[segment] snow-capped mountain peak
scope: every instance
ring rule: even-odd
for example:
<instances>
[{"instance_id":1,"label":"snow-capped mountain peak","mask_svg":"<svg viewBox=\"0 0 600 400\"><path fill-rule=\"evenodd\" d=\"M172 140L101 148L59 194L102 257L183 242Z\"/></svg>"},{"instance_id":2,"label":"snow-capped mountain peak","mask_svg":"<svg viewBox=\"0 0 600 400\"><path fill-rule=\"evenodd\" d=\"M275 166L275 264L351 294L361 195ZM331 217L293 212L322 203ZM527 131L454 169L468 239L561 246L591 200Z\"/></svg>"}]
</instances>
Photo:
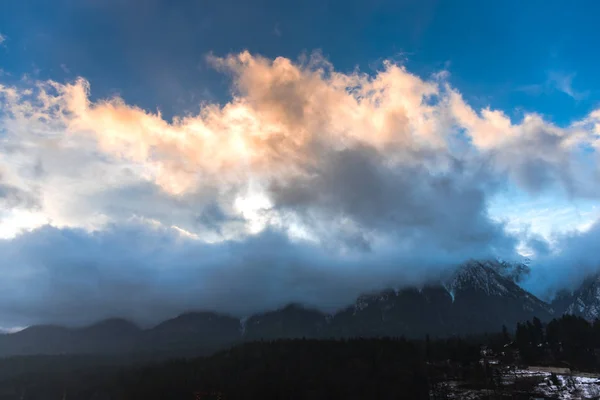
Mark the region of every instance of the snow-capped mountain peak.
<instances>
[{"instance_id":1,"label":"snow-capped mountain peak","mask_svg":"<svg viewBox=\"0 0 600 400\"><path fill-rule=\"evenodd\" d=\"M518 285L510 274L501 273L507 270L507 266L511 268L514 266L506 263L502 264L501 262L495 260L491 261L477 261L473 260L464 264L460 267L444 282L444 286L452 298L453 302L457 300L457 298L472 299L476 296L481 299L484 297L489 299L496 298L505 301L509 300L524 311L548 314L552 314L553 310L550 306L523 289Z\"/></svg>"},{"instance_id":2,"label":"snow-capped mountain peak","mask_svg":"<svg viewBox=\"0 0 600 400\"><path fill-rule=\"evenodd\" d=\"M477 290L482 291L488 295L505 295L508 291L506 284L506 278L504 278L492 268L484 262L475 261L471 261L462 266L455 271L444 285L450 294L454 296L457 291L464 290Z\"/></svg>"}]
</instances>

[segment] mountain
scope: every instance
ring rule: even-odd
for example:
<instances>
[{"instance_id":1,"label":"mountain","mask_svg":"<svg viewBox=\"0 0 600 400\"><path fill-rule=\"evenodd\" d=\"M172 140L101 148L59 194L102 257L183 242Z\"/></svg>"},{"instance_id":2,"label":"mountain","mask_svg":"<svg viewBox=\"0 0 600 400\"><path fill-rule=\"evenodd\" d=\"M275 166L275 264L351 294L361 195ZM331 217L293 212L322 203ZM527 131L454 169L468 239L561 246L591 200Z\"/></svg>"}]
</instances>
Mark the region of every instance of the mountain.
<instances>
[{"instance_id":1,"label":"mountain","mask_svg":"<svg viewBox=\"0 0 600 400\"><path fill-rule=\"evenodd\" d=\"M512 326L517 322L527 320L536 316L542 320L550 320L554 314L552 307L517 285L512 277L502 274L495 268L484 262L472 261L460 268L445 282L444 286L453 298L452 315L458 326L457 333L477 333L477 331L496 331L503 325Z\"/></svg>"},{"instance_id":2,"label":"mountain","mask_svg":"<svg viewBox=\"0 0 600 400\"><path fill-rule=\"evenodd\" d=\"M525 258L520 261L512 262L499 259L493 260L488 260L481 262L486 266L492 269L498 273L502 276L510 279L514 282L518 284L522 282L531 272L530 264L531 260L527 258Z\"/></svg>"},{"instance_id":3,"label":"mountain","mask_svg":"<svg viewBox=\"0 0 600 400\"><path fill-rule=\"evenodd\" d=\"M291 304L281 309L252 316L244 321L243 328L243 339L248 340L288 338L315 338L323 336L327 328L328 321L328 317L324 314L317 310L308 309L298 304Z\"/></svg>"},{"instance_id":4,"label":"mountain","mask_svg":"<svg viewBox=\"0 0 600 400\"><path fill-rule=\"evenodd\" d=\"M63 327L50 325L42 325L29 327L19 332L0 335L0 355L43 354L61 354L69 351L70 345L73 341L74 337L74 333L71 329Z\"/></svg>"},{"instance_id":5,"label":"mountain","mask_svg":"<svg viewBox=\"0 0 600 400\"><path fill-rule=\"evenodd\" d=\"M127 320L115 318L101 321L92 325L80 328L71 328L49 325L32 326L16 333L0 335L0 356L21 355L92 354L118 355L122 354L149 353L163 354L170 356L206 354L220 348L229 346L240 341L240 321L235 318L208 312L191 312L163 322L153 328L144 330Z\"/></svg>"},{"instance_id":6,"label":"mountain","mask_svg":"<svg viewBox=\"0 0 600 400\"><path fill-rule=\"evenodd\" d=\"M334 315L330 323L330 331L336 336L369 336L404 335L410 337L422 337L427 334L438 336L469 334L498 331L505 325L510 327L521 321L527 320L535 316L543 320L549 320L554 314L550 306L524 290L516 284L511 274L500 274L509 268L495 261L478 262L472 261L462 266L440 282L419 288L408 288L400 290L387 289L381 292L360 296L354 305Z\"/></svg>"},{"instance_id":7,"label":"mountain","mask_svg":"<svg viewBox=\"0 0 600 400\"><path fill-rule=\"evenodd\" d=\"M469 334L500 331L503 325L513 327L518 322L528 320L536 316L542 320L552 319L553 311L550 306L524 290L515 283L514 270L524 270L521 266L494 261L479 262L473 261L460 267L452 274L436 284L431 284L420 288L390 289L361 295L354 304L332 315L326 315L314 310L308 310L296 305L252 317L245 321L245 340L299 337L357 337L405 336L419 338L428 334L438 336Z\"/></svg>"},{"instance_id":8,"label":"mountain","mask_svg":"<svg viewBox=\"0 0 600 400\"><path fill-rule=\"evenodd\" d=\"M600 318L600 273L586 279L578 289L572 293L564 292L558 294L552 303L556 306L558 313L563 314L565 313L579 316L589 320Z\"/></svg>"},{"instance_id":9,"label":"mountain","mask_svg":"<svg viewBox=\"0 0 600 400\"><path fill-rule=\"evenodd\" d=\"M141 339L143 344L141 350L147 351L182 352L193 350L201 353L206 351L206 349L223 348L239 341L241 331L240 320L226 315L222 315L210 312L189 312L163 322L151 329L144 332Z\"/></svg>"},{"instance_id":10,"label":"mountain","mask_svg":"<svg viewBox=\"0 0 600 400\"><path fill-rule=\"evenodd\" d=\"M131 322L121 319L110 319L82 328L69 328L50 325L32 326L16 333L0 335L0 355L25 354L85 354L92 353L115 354L129 352L135 349L135 345L142 330Z\"/></svg>"},{"instance_id":11,"label":"mountain","mask_svg":"<svg viewBox=\"0 0 600 400\"><path fill-rule=\"evenodd\" d=\"M330 322L333 335L343 337L363 336L364 337L395 336L422 337L428 333L436 334L444 328L449 335L454 333L454 323L449 319L452 302L450 295L442 286L437 285L420 288L408 288L401 290L388 289L378 293L367 294L359 297L355 304L335 314Z\"/></svg>"},{"instance_id":12,"label":"mountain","mask_svg":"<svg viewBox=\"0 0 600 400\"><path fill-rule=\"evenodd\" d=\"M516 282L520 273L527 270L521 266L495 260L483 262L470 261L438 281L422 287L412 287L401 289L388 289L359 296L355 303L331 315L296 304L241 319L209 312L189 312L163 322L150 329L141 329L128 321L120 319L109 319L84 328L68 328L56 326L35 326L16 333L0 335L0 356L28 354L117 354L132 353L163 354L167 356L201 355L244 341L285 338L308 338L401 336L421 338L428 334L438 337L500 331L503 325L510 327L535 316L548 321L553 315L553 308L521 288ZM584 291L579 295L587 313L598 309L600 285L597 280L590 293ZM595 299L596 308L587 306Z\"/></svg>"},{"instance_id":13,"label":"mountain","mask_svg":"<svg viewBox=\"0 0 600 400\"><path fill-rule=\"evenodd\" d=\"M134 351L137 345L139 336L142 331L139 327L130 321L118 318L111 318L83 328L72 330L71 334L72 340L71 347L64 352L79 353L105 353L112 354L125 353Z\"/></svg>"}]
</instances>

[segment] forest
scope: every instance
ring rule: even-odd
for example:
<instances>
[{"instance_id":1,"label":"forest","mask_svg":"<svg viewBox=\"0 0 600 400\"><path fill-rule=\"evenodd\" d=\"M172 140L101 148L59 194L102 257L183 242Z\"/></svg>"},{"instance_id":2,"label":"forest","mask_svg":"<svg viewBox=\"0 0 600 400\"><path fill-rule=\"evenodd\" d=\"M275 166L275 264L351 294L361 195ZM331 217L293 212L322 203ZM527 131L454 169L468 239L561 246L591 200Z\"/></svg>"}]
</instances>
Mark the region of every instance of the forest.
<instances>
[{"instance_id":1,"label":"forest","mask_svg":"<svg viewBox=\"0 0 600 400\"><path fill-rule=\"evenodd\" d=\"M0 360L0 399L262 399L415 399L446 398L438 383L448 380L460 381L473 387L489 388L504 393L511 389L514 398L527 398L528 387L501 387L497 369L489 368L489 363L524 368L528 365L566 366L575 371L600 372L600 321L590 322L574 316L565 316L545 324L537 319L518 324L514 329L475 337L411 340L403 338L295 339L248 342L214 354L208 357L176 358L165 361L147 362L143 357L115 359L80 356L46 356L16 357Z\"/></svg>"}]
</instances>

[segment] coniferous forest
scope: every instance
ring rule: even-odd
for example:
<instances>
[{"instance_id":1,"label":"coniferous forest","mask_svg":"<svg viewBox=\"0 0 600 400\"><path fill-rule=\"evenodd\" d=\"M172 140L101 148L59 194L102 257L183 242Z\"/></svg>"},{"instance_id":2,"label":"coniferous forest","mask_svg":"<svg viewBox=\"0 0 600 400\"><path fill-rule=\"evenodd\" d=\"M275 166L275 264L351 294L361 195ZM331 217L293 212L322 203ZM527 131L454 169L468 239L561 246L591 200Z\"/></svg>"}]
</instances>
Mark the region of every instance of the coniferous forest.
<instances>
[{"instance_id":1,"label":"coniferous forest","mask_svg":"<svg viewBox=\"0 0 600 400\"><path fill-rule=\"evenodd\" d=\"M445 382L457 382L470 389L487 390L487 398L500 398L509 394L515 398L529 398L532 388L540 381L530 377L503 384L502 374L529 366L550 366L567 368L571 371L600 372L600 320L591 323L579 317L565 316L545 324L536 319L519 324L513 329L506 328L501 332L474 337L413 340L402 338L359 338L339 340L293 339L248 342L201 358L177 358L152 362L143 357L42 356L12 357L0 361L0 399L281 399L411 399L450 398Z\"/></svg>"}]
</instances>

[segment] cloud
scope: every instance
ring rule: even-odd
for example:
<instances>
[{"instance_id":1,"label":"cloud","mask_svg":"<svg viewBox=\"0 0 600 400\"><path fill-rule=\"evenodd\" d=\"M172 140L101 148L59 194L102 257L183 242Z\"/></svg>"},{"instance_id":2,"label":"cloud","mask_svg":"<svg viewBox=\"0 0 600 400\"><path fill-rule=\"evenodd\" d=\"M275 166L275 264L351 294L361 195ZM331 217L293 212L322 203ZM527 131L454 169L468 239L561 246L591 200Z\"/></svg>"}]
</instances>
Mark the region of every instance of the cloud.
<instances>
[{"instance_id":1,"label":"cloud","mask_svg":"<svg viewBox=\"0 0 600 400\"><path fill-rule=\"evenodd\" d=\"M310 243L292 241L284 231L266 230L238 241L230 241L208 244L181 234L177 231L138 221L126 224L108 226L101 231L89 232L78 229L59 229L47 226L0 243L3 259L0 263L4 278L0 284L0 313L5 325L24 325L43 322L81 324L116 315L131 318L143 324L151 324L189 309L209 309L241 316L266 309L279 307L291 301L305 303L331 312L349 303L361 292L369 289L418 283L459 261L461 257L438 248L434 243L422 242L410 254L399 248L377 248L378 252L340 254ZM429 252L426 263L418 252Z\"/></svg>"},{"instance_id":2,"label":"cloud","mask_svg":"<svg viewBox=\"0 0 600 400\"><path fill-rule=\"evenodd\" d=\"M555 72L550 72L548 79L548 83L553 86L558 90L576 100L580 100L588 96L589 92L582 92L576 91L573 87L573 80L577 74L574 73L570 74L566 74Z\"/></svg>"},{"instance_id":3,"label":"cloud","mask_svg":"<svg viewBox=\"0 0 600 400\"><path fill-rule=\"evenodd\" d=\"M544 268L536 268L533 275L525 283L525 287L548 299L552 298L559 289L576 289L586 277L596 273L600 270L600 256L595 249L600 240L600 219L598 219L585 230L575 230L565 233L554 235L553 240L556 243L553 250L542 243L536 243L544 248L538 250L538 256L536 262Z\"/></svg>"},{"instance_id":4,"label":"cloud","mask_svg":"<svg viewBox=\"0 0 600 400\"><path fill-rule=\"evenodd\" d=\"M546 81L542 83L526 85L518 87L516 91L521 91L535 96L543 94L547 94L558 91L567 95L577 101L585 99L589 95L589 91L578 91L573 88L573 81L576 76L576 73L567 74L555 71L550 71L546 80Z\"/></svg>"},{"instance_id":5,"label":"cloud","mask_svg":"<svg viewBox=\"0 0 600 400\"><path fill-rule=\"evenodd\" d=\"M595 111L584 119L564 128L545 121L542 117L536 114L526 114L520 123L515 124L502 111L483 109L480 116L466 104L458 93L452 92L449 102L453 114L460 126L465 128L475 147L484 151L499 174L507 174L515 184L529 193L538 194L547 189L557 189L571 196L580 197L597 198L600 193L597 188L599 180L597 160L591 160L584 148L598 147L598 133L588 125L594 117Z\"/></svg>"},{"instance_id":6,"label":"cloud","mask_svg":"<svg viewBox=\"0 0 600 400\"><path fill-rule=\"evenodd\" d=\"M295 178L281 183L274 183L270 189L273 204L280 209L301 215L303 221L311 221L312 227L319 227L318 237L327 236L333 225L336 233L342 232L347 228L354 239L357 234L365 244L376 240L380 234L390 235L397 244L410 249L423 239L443 250L474 253L478 247L485 248L496 247L499 252L510 252L515 243L504 235L503 226L492 221L487 217L482 177L464 172L464 165L459 161L443 174L432 175L428 169L420 165L405 166L399 169L397 165L381 165L380 154L371 148L357 148L328 154L312 176ZM429 155L424 153L421 159L425 162ZM319 221L325 222L321 227Z\"/></svg>"},{"instance_id":7,"label":"cloud","mask_svg":"<svg viewBox=\"0 0 600 400\"><path fill-rule=\"evenodd\" d=\"M598 199L599 110L566 127L555 126L533 113L516 122L497 109L474 110L440 73L428 81L410 73L404 66L387 61L374 73L340 73L318 53L295 62L286 58L269 59L245 52L222 57L208 56L209 64L231 78L231 99L223 104L206 102L198 114L184 114L171 121L117 98L90 100L91 86L83 77L67 83L26 80L15 86L0 86L0 170L2 174L0 197L7 212L0 218L0 231L11 238L0 242L7 253L4 300L0 318L18 326L49 319L65 322L119 315L149 321L191 308L206 308L241 314L300 300L325 309L339 307L370 288L421 282L468 258L514 257L521 241L528 240L531 248L544 253L544 243L507 230L505 224L490 215L489 201L509 186L529 195Z\"/></svg>"},{"instance_id":8,"label":"cloud","mask_svg":"<svg viewBox=\"0 0 600 400\"><path fill-rule=\"evenodd\" d=\"M29 193L17 187L5 184L2 184L2 178L0 175L0 205L8 209L21 208L30 209L39 207L39 200L34 193Z\"/></svg>"}]
</instances>

